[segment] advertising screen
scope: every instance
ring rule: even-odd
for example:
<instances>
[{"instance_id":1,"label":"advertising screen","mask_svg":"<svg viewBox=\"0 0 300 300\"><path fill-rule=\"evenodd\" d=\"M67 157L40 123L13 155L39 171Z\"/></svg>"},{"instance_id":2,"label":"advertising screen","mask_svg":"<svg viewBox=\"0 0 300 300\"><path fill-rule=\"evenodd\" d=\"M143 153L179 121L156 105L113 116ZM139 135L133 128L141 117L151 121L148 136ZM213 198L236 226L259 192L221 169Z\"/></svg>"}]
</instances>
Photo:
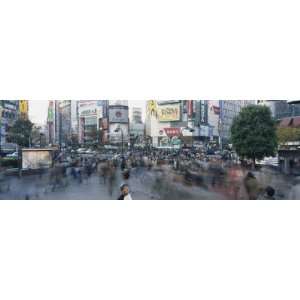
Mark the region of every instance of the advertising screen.
<instances>
[{"instance_id":1,"label":"advertising screen","mask_svg":"<svg viewBox=\"0 0 300 300\"><path fill-rule=\"evenodd\" d=\"M109 107L109 122L112 123L128 123L128 107Z\"/></svg>"},{"instance_id":2,"label":"advertising screen","mask_svg":"<svg viewBox=\"0 0 300 300\"><path fill-rule=\"evenodd\" d=\"M177 104L173 104L161 105L158 107L158 117L159 121L163 122L178 121L180 120L180 105L178 102Z\"/></svg>"},{"instance_id":3,"label":"advertising screen","mask_svg":"<svg viewBox=\"0 0 300 300\"><path fill-rule=\"evenodd\" d=\"M109 130L110 142L113 143L121 143L122 141L122 133L123 131L123 140L124 142L128 142L129 139L128 126L127 124L110 124ZM119 127L121 130L120 129L117 133L116 131ZM122 130L122 132L120 131Z\"/></svg>"}]
</instances>

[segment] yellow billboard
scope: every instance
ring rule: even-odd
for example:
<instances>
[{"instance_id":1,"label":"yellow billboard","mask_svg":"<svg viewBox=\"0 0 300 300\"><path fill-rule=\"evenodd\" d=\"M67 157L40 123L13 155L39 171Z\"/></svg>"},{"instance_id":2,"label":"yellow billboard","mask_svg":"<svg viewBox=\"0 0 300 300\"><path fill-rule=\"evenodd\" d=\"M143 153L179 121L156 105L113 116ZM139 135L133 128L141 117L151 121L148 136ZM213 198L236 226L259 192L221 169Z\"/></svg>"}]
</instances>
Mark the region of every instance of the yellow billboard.
<instances>
[{"instance_id":1,"label":"yellow billboard","mask_svg":"<svg viewBox=\"0 0 300 300\"><path fill-rule=\"evenodd\" d=\"M21 114L27 115L28 113L28 100L20 100L19 106L19 110Z\"/></svg>"},{"instance_id":2,"label":"yellow billboard","mask_svg":"<svg viewBox=\"0 0 300 300\"><path fill-rule=\"evenodd\" d=\"M158 117L159 121L164 122L179 121L180 119L180 103L175 103L177 104L172 104L160 105L158 108Z\"/></svg>"}]
</instances>

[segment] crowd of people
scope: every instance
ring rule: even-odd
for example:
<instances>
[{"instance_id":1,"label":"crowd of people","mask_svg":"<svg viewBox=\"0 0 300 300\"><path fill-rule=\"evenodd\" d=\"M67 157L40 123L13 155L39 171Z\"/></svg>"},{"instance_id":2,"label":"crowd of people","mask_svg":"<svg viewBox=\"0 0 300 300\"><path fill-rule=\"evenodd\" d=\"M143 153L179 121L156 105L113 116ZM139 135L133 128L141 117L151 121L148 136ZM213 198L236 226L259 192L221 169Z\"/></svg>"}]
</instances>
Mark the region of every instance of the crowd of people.
<instances>
[{"instance_id":1,"label":"crowd of people","mask_svg":"<svg viewBox=\"0 0 300 300\"><path fill-rule=\"evenodd\" d=\"M48 185L51 191L66 187L71 179L79 184L88 182L91 176L95 175L99 177L99 183L106 187L109 195L112 199L118 189L119 195L118 200L128 200L132 199L130 188L130 178L135 177L142 181L144 176L152 172L157 178L153 184L153 189L155 193L167 188L166 186L171 182L180 183L184 185L194 185L221 195L226 199L276 199L276 192L274 188L270 186L262 186L253 173L236 162L231 155L209 155L195 151L177 150L169 150L153 149L150 151L141 150L129 151L123 154L105 155L105 153L100 153L88 156L82 155L71 156L66 153L63 155L59 155L53 166L47 174L48 181ZM119 187L117 177L121 177L122 183Z\"/></svg>"}]
</instances>

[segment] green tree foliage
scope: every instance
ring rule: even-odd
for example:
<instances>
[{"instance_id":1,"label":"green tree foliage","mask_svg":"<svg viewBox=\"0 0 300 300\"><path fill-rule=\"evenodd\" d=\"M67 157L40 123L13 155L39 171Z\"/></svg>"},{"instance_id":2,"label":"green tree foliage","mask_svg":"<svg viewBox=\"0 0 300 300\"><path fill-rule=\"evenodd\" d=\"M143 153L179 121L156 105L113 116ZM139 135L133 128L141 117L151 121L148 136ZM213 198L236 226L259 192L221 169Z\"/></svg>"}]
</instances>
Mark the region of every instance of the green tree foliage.
<instances>
[{"instance_id":1,"label":"green tree foliage","mask_svg":"<svg viewBox=\"0 0 300 300\"><path fill-rule=\"evenodd\" d=\"M243 158L251 159L255 165L255 159L262 159L266 157L275 155L277 148L276 123L274 119L272 118L270 109L266 106L254 105L243 108L238 116L234 120L231 129L231 138L233 146L239 156Z\"/></svg>"},{"instance_id":2,"label":"green tree foliage","mask_svg":"<svg viewBox=\"0 0 300 300\"><path fill-rule=\"evenodd\" d=\"M279 144L285 144L288 142L293 142L300 141L300 128L293 128L289 127L285 128L279 127L277 130L277 135Z\"/></svg>"},{"instance_id":3,"label":"green tree foliage","mask_svg":"<svg viewBox=\"0 0 300 300\"><path fill-rule=\"evenodd\" d=\"M33 123L29 120L18 119L15 123L10 129L8 133L9 141L18 145L22 147L27 147L29 146L29 142L33 127Z\"/></svg>"}]
</instances>

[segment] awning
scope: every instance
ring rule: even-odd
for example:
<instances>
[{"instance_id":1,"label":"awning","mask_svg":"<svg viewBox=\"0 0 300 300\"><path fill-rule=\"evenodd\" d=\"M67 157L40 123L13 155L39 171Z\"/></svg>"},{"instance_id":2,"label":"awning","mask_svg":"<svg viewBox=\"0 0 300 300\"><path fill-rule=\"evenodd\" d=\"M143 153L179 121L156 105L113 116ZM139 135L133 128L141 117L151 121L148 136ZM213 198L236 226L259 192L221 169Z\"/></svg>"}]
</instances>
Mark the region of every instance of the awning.
<instances>
[{"instance_id":1,"label":"awning","mask_svg":"<svg viewBox=\"0 0 300 300\"><path fill-rule=\"evenodd\" d=\"M293 118L286 118L282 119L279 125L279 127L284 127L282 128L289 127L290 123L291 125L292 119Z\"/></svg>"},{"instance_id":2,"label":"awning","mask_svg":"<svg viewBox=\"0 0 300 300\"><path fill-rule=\"evenodd\" d=\"M288 117L290 118L286 118L282 119L279 125L279 127L284 128L289 127L296 128L300 127L300 117Z\"/></svg>"}]
</instances>

